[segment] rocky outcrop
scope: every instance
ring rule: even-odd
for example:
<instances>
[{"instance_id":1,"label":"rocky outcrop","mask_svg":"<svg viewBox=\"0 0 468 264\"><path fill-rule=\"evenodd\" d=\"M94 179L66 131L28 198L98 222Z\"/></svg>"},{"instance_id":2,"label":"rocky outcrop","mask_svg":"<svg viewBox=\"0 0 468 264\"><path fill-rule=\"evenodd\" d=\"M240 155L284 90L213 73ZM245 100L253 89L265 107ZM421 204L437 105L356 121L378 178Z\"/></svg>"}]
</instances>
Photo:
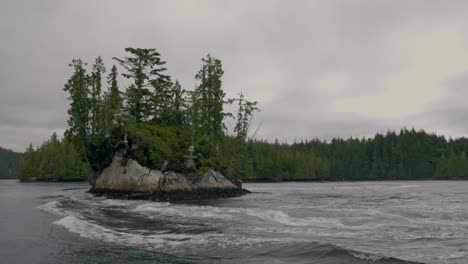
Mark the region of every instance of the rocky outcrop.
<instances>
[{"instance_id":1,"label":"rocky outcrop","mask_svg":"<svg viewBox=\"0 0 468 264\"><path fill-rule=\"evenodd\" d=\"M112 163L100 173L91 178L92 187L90 192L95 194L102 195L112 198L141 199L146 199L166 201L171 200L182 200L203 199L238 196L247 193L237 181L235 185L218 172L211 170L204 174L186 174L171 172L162 172L158 170L152 170L141 165L136 160L124 158L121 152L117 152L114 156Z\"/></svg>"}]
</instances>

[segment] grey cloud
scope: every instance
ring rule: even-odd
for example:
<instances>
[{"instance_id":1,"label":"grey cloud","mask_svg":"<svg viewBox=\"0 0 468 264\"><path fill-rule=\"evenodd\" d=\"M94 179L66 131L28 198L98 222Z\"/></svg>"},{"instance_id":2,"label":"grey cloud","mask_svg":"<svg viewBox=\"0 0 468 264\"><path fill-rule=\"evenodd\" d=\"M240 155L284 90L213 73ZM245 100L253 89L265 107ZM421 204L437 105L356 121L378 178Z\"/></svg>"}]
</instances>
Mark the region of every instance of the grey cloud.
<instances>
[{"instance_id":1,"label":"grey cloud","mask_svg":"<svg viewBox=\"0 0 468 264\"><path fill-rule=\"evenodd\" d=\"M438 131L440 131L456 137L463 136L467 137L468 131L468 127L467 123L468 119L468 105L466 101L468 97L468 73L453 79L448 80L444 83L447 88L445 94L440 98L427 107L426 113L415 116L414 119L421 120L422 126L432 126Z\"/></svg>"},{"instance_id":2,"label":"grey cloud","mask_svg":"<svg viewBox=\"0 0 468 264\"><path fill-rule=\"evenodd\" d=\"M429 129L436 128L445 133L461 134L467 131L461 121L466 117L458 113L465 107L459 102L463 91L450 88L454 84L445 84L446 92L458 95L451 97L447 93L420 115L389 118L370 117L351 113L333 112L333 102L340 99L380 93L389 87L382 86L382 79L405 72L408 60L396 47L405 43L406 39L399 39L397 33L410 27L429 32L437 28L460 30L467 37L465 11L468 5L465 1L320 1L143 1L137 3L129 1L5 1L0 11L0 145L22 151L28 142L39 144L55 130L63 131L66 127L67 100L62 88L71 71L66 65L75 57L90 62L98 55L102 55L109 67L113 56L122 56L124 47L132 46L157 48L167 62L169 73L180 80L185 90L195 87L194 75L201 65L201 58L209 52L223 60L225 72L223 87L231 97L242 91L253 100L258 100L262 110L256 117L257 122L264 121L258 137L291 141L295 138L366 136L403 126L419 125ZM321 77L346 75L346 85L333 93L320 86Z\"/></svg>"}]
</instances>

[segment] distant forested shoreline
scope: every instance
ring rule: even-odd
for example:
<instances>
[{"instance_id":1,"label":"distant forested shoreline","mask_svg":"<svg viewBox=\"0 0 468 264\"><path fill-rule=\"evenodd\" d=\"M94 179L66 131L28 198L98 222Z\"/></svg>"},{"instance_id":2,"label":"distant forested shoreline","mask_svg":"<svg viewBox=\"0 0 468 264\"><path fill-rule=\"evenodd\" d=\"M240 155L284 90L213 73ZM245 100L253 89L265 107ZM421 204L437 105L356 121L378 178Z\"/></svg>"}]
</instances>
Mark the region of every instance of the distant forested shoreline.
<instances>
[{"instance_id":1,"label":"distant forested shoreline","mask_svg":"<svg viewBox=\"0 0 468 264\"><path fill-rule=\"evenodd\" d=\"M155 49L125 48L126 56L112 59L117 64L110 67L110 72L106 75L107 68L102 58L98 56L93 64L89 65L80 59L76 59L69 65L72 72L63 89L67 94L70 105L68 112L68 127L62 140L55 133L39 147L29 146L18 171L18 177L22 180L85 180L92 174L97 174L111 163L114 153L118 151L124 153L126 159L134 159L146 168L187 173L203 173L211 169L219 171L229 178L253 181L276 181L307 180L324 181L381 180L454 179L468 179L468 138L448 139L442 136L412 129L403 129L398 132L391 131L368 138L335 139L328 141L314 139L291 143L269 142L255 138L256 131L250 136L253 117L259 109L256 101L249 101L242 92L235 98L227 98L222 86L223 69L221 60L208 54L201 60L201 68L195 75L195 89L186 91L177 80L167 74L166 63ZM236 123L230 132L225 124L227 118L233 118ZM238 109L233 112L226 112L226 105L233 105Z\"/></svg>"},{"instance_id":2,"label":"distant forested shoreline","mask_svg":"<svg viewBox=\"0 0 468 264\"><path fill-rule=\"evenodd\" d=\"M364 139L334 139L328 142L317 139L300 141L292 144L259 140L250 140L242 150L236 174L237 178L247 181L258 182L297 181L353 181L372 180L468 180L468 138L448 139L442 136L414 130L402 129L399 133L390 131L385 134L378 134L372 138ZM86 180L90 170L85 163L81 163L79 157L75 155L71 145L67 146L69 154L59 153L60 143L54 135L38 149L49 154L43 155L29 156L37 165L29 167L42 171L25 173L38 175L37 179L46 178L43 171L55 171L49 167L56 165L55 175L62 175L58 180ZM59 157L65 160L69 155L68 162L59 161ZM233 153L226 153L227 159ZM74 171L67 172L66 167ZM42 161L40 157L48 157ZM65 175L75 175L70 178ZM79 162L71 165L72 161Z\"/></svg>"},{"instance_id":3,"label":"distant forested shoreline","mask_svg":"<svg viewBox=\"0 0 468 264\"><path fill-rule=\"evenodd\" d=\"M23 158L24 154L22 153L15 152L11 150L2 148L0 146L0 179L13 179L17 177L18 168Z\"/></svg>"},{"instance_id":4,"label":"distant forested shoreline","mask_svg":"<svg viewBox=\"0 0 468 264\"><path fill-rule=\"evenodd\" d=\"M385 134L377 134L373 138L365 139L352 138L348 139L334 139L328 142L317 139L302 141L290 144L276 142L272 143L264 141L251 141L247 143L239 172L240 178L249 181L343 181L366 180L389 180L468 179L468 138L448 139L442 136L414 130L402 129L399 133L390 131Z\"/></svg>"}]
</instances>

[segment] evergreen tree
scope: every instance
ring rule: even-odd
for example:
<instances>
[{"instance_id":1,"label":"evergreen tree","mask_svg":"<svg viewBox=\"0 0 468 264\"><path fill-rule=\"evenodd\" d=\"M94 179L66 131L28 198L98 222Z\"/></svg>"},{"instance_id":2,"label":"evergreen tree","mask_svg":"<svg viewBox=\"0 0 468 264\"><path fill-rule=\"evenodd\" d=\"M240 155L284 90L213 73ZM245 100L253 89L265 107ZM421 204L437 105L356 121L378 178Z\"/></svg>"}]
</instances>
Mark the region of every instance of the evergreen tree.
<instances>
[{"instance_id":1,"label":"evergreen tree","mask_svg":"<svg viewBox=\"0 0 468 264\"><path fill-rule=\"evenodd\" d=\"M90 93L89 84L89 80L84 67L86 64L79 59L75 59L70 65L74 70L72 75L65 85L64 90L69 93L70 107L68 111L69 116L68 123L69 127L65 134L67 139L84 148L84 146L90 133L90 127L91 103L88 96Z\"/></svg>"},{"instance_id":2,"label":"evergreen tree","mask_svg":"<svg viewBox=\"0 0 468 264\"><path fill-rule=\"evenodd\" d=\"M87 163L83 162L80 154L71 142L61 142L58 138L56 133L54 133L49 140L43 143L40 147L36 149L34 149L31 143L26 151L24 158L20 165L18 178L23 181L34 180L44 180L48 181L53 180L85 180L89 175L90 169Z\"/></svg>"},{"instance_id":3,"label":"evergreen tree","mask_svg":"<svg viewBox=\"0 0 468 264\"><path fill-rule=\"evenodd\" d=\"M212 57L208 54L205 58L202 59L203 63L202 67L198 72L195 77L199 82L193 94L193 105L195 114L194 118L196 129L203 134L213 136L216 138L220 138L224 134L223 131L225 127L223 120L228 114L224 113L223 109L225 93L222 89L222 82L221 78L224 73L222 69L222 64L220 60Z\"/></svg>"},{"instance_id":4,"label":"evergreen tree","mask_svg":"<svg viewBox=\"0 0 468 264\"><path fill-rule=\"evenodd\" d=\"M249 102L242 93L238 98L226 101L221 79L224 74L221 61L208 55L202 59L202 66L195 76L197 85L194 91L186 92L177 81L173 83L165 73L164 63L155 49L144 49L126 48L128 56L122 59L115 58L124 69L123 76L134 81L125 91L125 103L120 94L117 81L117 68L113 66L107 78L109 90L102 95L101 81L105 68L101 58L97 58L90 75L86 74L85 65L81 60L74 60L70 66L75 70L63 89L70 94L69 129L65 132L66 142L60 142L55 134L37 150L30 145L18 175L25 179L31 178L48 179L53 175L57 179L68 179L82 177L89 168L98 171L108 165L114 152L120 148L126 148L128 156L153 169L166 168L177 171L186 171L185 163L189 147L194 143L195 149L194 170L201 171L216 169L234 178L280 180L388 180L437 178L442 179L468 179L468 138L447 140L443 137L421 131L403 129L398 133L392 131L369 138L333 139L329 142L316 139L297 142L290 144L247 139L254 112L258 111L257 102ZM224 112L224 104L236 102L238 107L233 137L225 135L224 119L232 114ZM123 108L126 114L119 114Z\"/></svg>"},{"instance_id":5,"label":"evergreen tree","mask_svg":"<svg viewBox=\"0 0 468 264\"><path fill-rule=\"evenodd\" d=\"M105 106L103 110L105 118L105 123L106 131L108 134L113 126L113 123L116 122L116 115L118 115L123 108L123 102L118 86L117 75L118 77L117 68L114 64L107 78L108 90L105 94L104 99L104 104Z\"/></svg>"},{"instance_id":6,"label":"evergreen tree","mask_svg":"<svg viewBox=\"0 0 468 264\"><path fill-rule=\"evenodd\" d=\"M244 141L247 139L248 132L250 128L251 122L255 111L259 111L259 108L256 107L257 101L251 102L245 99L244 95L240 92L239 98L229 100L231 103L237 100L238 104L237 117L236 124L234 128L234 132L236 135L236 137Z\"/></svg>"},{"instance_id":7,"label":"evergreen tree","mask_svg":"<svg viewBox=\"0 0 468 264\"><path fill-rule=\"evenodd\" d=\"M107 79L107 81L109 88L109 102L110 100L109 106L114 112L119 110L122 109L122 97L121 97L118 85L117 78L118 74L117 72L117 68L114 64Z\"/></svg>"},{"instance_id":8,"label":"evergreen tree","mask_svg":"<svg viewBox=\"0 0 468 264\"><path fill-rule=\"evenodd\" d=\"M163 67L165 61L161 60L160 55L155 49L127 48L124 50L129 53L129 57L124 57L123 59L113 58L127 71L121 74L126 78L132 79L134 83L128 88L126 93L127 107L128 114L134 117L136 121L143 121L153 119L157 119L160 107L160 96L170 83L170 77L164 74L167 68Z\"/></svg>"},{"instance_id":9,"label":"evergreen tree","mask_svg":"<svg viewBox=\"0 0 468 264\"><path fill-rule=\"evenodd\" d=\"M18 171L19 165L24 156L24 154L22 153L18 153L11 150L2 148L0 146L0 179L3 178L16 178L18 174Z\"/></svg>"},{"instance_id":10,"label":"evergreen tree","mask_svg":"<svg viewBox=\"0 0 468 264\"><path fill-rule=\"evenodd\" d=\"M27 148L25 153L25 157L19 167L18 174L18 178L21 180L25 180L33 177L33 176L38 174L37 170L38 166L34 154L35 151L33 146L31 142Z\"/></svg>"},{"instance_id":11,"label":"evergreen tree","mask_svg":"<svg viewBox=\"0 0 468 264\"><path fill-rule=\"evenodd\" d=\"M159 123L165 125L177 127L182 128L188 124L188 108L189 108L186 96L186 91L182 89L180 84L177 80L170 88L167 93L165 97L165 102L161 103L160 115L160 119Z\"/></svg>"},{"instance_id":12,"label":"evergreen tree","mask_svg":"<svg viewBox=\"0 0 468 264\"><path fill-rule=\"evenodd\" d=\"M103 134L104 130L104 124L105 120L104 115L104 106L102 96L102 76L106 70L102 59L99 55L96 59L94 64L92 68L91 79L90 103L91 120L90 124L91 128L91 135Z\"/></svg>"}]
</instances>

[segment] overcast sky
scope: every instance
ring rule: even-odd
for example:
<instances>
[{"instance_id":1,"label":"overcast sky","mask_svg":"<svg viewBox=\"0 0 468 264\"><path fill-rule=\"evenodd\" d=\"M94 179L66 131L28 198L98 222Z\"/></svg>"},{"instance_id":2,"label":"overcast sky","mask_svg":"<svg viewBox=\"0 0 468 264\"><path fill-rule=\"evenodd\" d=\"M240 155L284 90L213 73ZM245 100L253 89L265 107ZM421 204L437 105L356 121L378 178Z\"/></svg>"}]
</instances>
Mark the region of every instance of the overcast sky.
<instances>
[{"instance_id":1,"label":"overcast sky","mask_svg":"<svg viewBox=\"0 0 468 264\"><path fill-rule=\"evenodd\" d=\"M172 76L180 81L184 89L192 89L195 85L194 75L201 65L201 58L208 53L222 60L225 73L222 86L230 97L241 91L250 99L257 100L262 111L255 116L255 124L264 121L256 138L293 142L304 138L361 137L404 127L422 129L452 137L467 136L468 130L468 1L410 1L380 0L266 1L155 1L43 1L0 0L0 146L23 152L28 143L39 144L55 131L61 135L66 128L68 103L62 87L71 74L67 64L75 57L91 62L100 54L110 69L113 56L122 56L124 47L156 48L162 55Z\"/></svg>"}]
</instances>

